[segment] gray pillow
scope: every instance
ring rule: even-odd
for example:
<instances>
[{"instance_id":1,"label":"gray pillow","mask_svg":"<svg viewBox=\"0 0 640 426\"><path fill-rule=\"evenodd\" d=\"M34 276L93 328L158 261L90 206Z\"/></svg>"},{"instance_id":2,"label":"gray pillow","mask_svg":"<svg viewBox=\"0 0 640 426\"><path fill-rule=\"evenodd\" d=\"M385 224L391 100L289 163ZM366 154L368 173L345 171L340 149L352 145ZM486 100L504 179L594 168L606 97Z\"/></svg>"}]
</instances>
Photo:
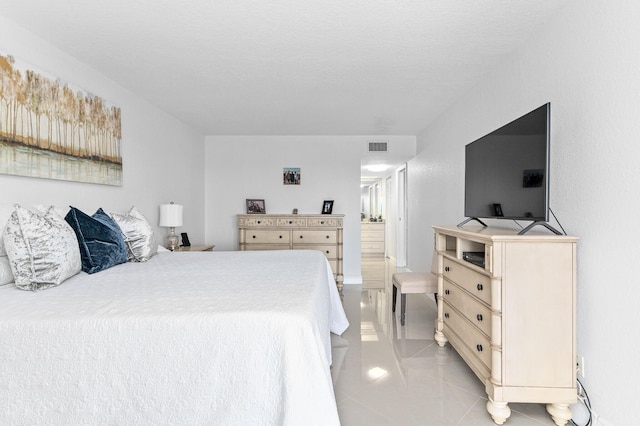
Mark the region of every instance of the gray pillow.
<instances>
[{"instance_id":1,"label":"gray pillow","mask_svg":"<svg viewBox=\"0 0 640 426\"><path fill-rule=\"evenodd\" d=\"M58 285L68 278L78 273L81 268L81 262L77 238L74 232L64 219L51 208L42 216L16 205L15 209L8 221L3 236L3 240L13 274L16 286L21 289L34 291Z\"/></svg>"},{"instance_id":2,"label":"gray pillow","mask_svg":"<svg viewBox=\"0 0 640 426\"><path fill-rule=\"evenodd\" d=\"M143 262L148 260L157 253L158 247L158 242L155 234L153 228L147 220L134 206L126 214L110 213L111 216L118 225L123 233L127 249L128 257L128 261L133 262Z\"/></svg>"}]
</instances>

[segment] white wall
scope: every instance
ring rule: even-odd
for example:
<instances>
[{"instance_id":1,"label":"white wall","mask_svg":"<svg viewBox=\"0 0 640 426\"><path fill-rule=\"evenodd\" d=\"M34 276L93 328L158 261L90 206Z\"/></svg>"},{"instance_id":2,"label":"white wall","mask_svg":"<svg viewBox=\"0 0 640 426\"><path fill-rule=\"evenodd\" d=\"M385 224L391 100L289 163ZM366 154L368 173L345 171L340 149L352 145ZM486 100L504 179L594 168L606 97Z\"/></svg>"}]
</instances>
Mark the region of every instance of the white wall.
<instances>
[{"instance_id":1,"label":"white wall","mask_svg":"<svg viewBox=\"0 0 640 426\"><path fill-rule=\"evenodd\" d=\"M184 204L184 226L176 231L191 233L193 243L204 243L204 136L153 106L129 91L119 86L95 70L81 63L50 44L0 16L0 31L1 49L40 71L56 77L74 86L96 95L121 108L122 122L123 186L119 187L5 175L0 175L0 189L4 203L73 205L92 214L99 206L108 211L126 211L134 204L155 226L158 222L158 205L171 201ZM168 233L165 229L157 229L163 237Z\"/></svg>"},{"instance_id":2,"label":"white wall","mask_svg":"<svg viewBox=\"0 0 640 426\"><path fill-rule=\"evenodd\" d=\"M409 163L410 217L410 268L426 270L432 247L432 231L425 224L455 224L463 219L464 145L546 102L551 101L551 206L568 233L581 237L578 250L578 353L585 357L586 375L584 382L601 424L622 426L637 423L635 385L640 377L636 367L640 344L638 334L640 289L635 257L639 232L633 220L640 209L640 168L637 164L640 157L640 49L636 46L640 36L640 3L632 0L609 2L591 0L568 2L562 11L529 42L499 66L469 93L418 136L419 155Z\"/></svg>"},{"instance_id":3,"label":"white wall","mask_svg":"<svg viewBox=\"0 0 640 426\"><path fill-rule=\"evenodd\" d=\"M371 136L208 136L206 140L206 240L221 250L237 250L236 214L245 212L245 198L265 198L267 213L291 213L293 208L298 208L299 213L320 213L323 201L329 199L335 200L333 213L345 214L344 235L344 272L346 284L361 284L360 255L360 215L361 211L360 168L363 146L369 140L380 140ZM283 167L301 167L302 185L282 185L282 171ZM391 145L395 138L386 136Z\"/></svg>"}]
</instances>

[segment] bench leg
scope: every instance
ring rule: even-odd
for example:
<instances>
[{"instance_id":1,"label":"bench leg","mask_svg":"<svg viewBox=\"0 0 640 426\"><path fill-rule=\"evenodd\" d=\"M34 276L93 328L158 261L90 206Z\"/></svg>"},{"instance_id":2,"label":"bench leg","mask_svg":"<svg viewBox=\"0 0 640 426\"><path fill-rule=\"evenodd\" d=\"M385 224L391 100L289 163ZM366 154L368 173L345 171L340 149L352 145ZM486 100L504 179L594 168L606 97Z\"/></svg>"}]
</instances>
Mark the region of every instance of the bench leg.
<instances>
[{"instance_id":1,"label":"bench leg","mask_svg":"<svg viewBox=\"0 0 640 426\"><path fill-rule=\"evenodd\" d=\"M401 295L401 325L403 326L405 325L405 321L406 303L406 295L407 294L403 293Z\"/></svg>"},{"instance_id":2,"label":"bench leg","mask_svg":"<svg viewBox=\"0 0 640 426\"><path fill-rule=\"evenodd\" d=\"M396 309L397 292L397 288L394 284L393 286L392 291L392 313L395 313Z\"/></svg>"}]
</instances>

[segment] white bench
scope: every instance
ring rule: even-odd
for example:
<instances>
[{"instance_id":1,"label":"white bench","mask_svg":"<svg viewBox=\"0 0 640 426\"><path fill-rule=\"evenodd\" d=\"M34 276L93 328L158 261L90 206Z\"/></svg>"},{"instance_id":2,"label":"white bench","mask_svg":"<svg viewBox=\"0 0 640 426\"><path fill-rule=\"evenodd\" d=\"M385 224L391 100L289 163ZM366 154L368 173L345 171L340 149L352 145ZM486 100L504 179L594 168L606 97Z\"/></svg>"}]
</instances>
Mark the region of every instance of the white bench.
<instances>
[{"instance_id":1,"label":"white bench","mask_svg":"<svg viewBox=\"0 0 640 426\"><path fill-rule=\"evenodd\" d=\"M411 272L397 272L392 275L392 312L396 312L397 293L399 288L401 296L401 313L400 317L402 327L405 323L406 307L406 294L435 294L437 304L438 278L432 271L437 271L437 256L434 252L432 263L431 273Z\"/></svg>"}]
</instances>

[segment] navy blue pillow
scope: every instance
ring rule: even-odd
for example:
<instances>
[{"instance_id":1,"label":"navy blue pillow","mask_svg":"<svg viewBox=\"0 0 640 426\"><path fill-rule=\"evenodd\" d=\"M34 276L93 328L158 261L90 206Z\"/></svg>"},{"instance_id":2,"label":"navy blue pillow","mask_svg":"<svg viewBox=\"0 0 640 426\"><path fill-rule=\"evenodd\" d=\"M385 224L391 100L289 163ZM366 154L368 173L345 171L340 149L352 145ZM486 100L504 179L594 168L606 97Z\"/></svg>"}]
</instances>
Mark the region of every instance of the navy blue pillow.
<instances>
[{"instance_id":1,"label":"navy blue pillow","mask_svg":"<svg viewBox=\"0 0 640 426\"><path fill-rule=\"evenodd\" d=\"M82 271L90 274L101 271L110 267L127 261L127 250L122 233L115 221L100 208L93 216L89 216L76 208L72 206L65 219L77 235L81 255Z\"/></svg>"}]
</instances>

